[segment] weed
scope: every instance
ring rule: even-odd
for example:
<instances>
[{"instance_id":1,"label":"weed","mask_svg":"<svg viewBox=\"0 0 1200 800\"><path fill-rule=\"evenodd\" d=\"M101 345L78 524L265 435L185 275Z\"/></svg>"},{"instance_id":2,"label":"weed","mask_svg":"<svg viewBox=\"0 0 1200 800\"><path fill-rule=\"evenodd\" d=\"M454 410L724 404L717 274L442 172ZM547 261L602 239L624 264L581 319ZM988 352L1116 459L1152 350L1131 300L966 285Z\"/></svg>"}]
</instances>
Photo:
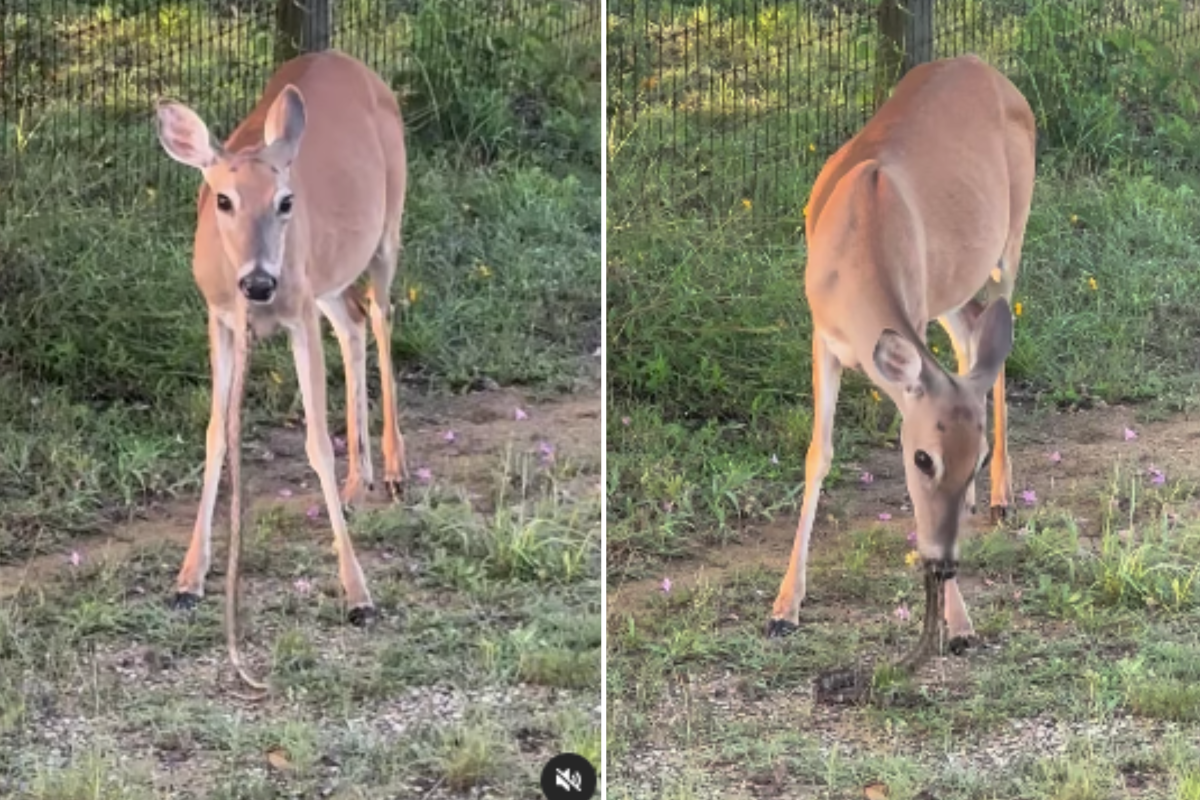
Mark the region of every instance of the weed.
<instances>
[{"instance_id":1,"label":"weed","mask_svg":"<svg viewBox=\"0 0 1200 800\"><path fill-rule=\"evenodd\" d=\"M151 70L98 52L192 52L200 30L221 30L193 66L208 79L202 96L179 96L207 114L217 102L243 108L261 86L262 59L231 65L229 25L214 26L210 10L168 7L159 14L121 2L72 10L43 35L74 43L55 54L55 75L75 76L101 58L130 91L95 118L72 97L45 97L46 124L26 135L14 181L5 181L0 221L0 563L55 553L0 602L0 795L52 800L99 798L450 797L481 787L498 798L527 796L546 754L518 749L522 729L546 721L545 750L577 749L599 760L599 501L594 490L600 439L536 415L575 401L532 403L526 428L505 434L495 415L496 384L523 384L531 401L592 385L601 322L598 41L557 45L523 25L552 28L569 10L552 1L497 21L486 31L497 51L457 47L436 62L397 58L382 74L405 96L409 167L403 262L397 281L394 345L409 454L445 467L391 506L355 508L351 532L381 615L366 632L346 628L326 522L307 519L303 504L319 502L295 430L304 423L285 337L256 345L247 401L247 467L255 491L279 492L281 499L257 514L245 545L244 649L276 691L251 709L226 691L219 580L193 614L173 613L163 601L183 554L179 544L153 531L101 560L93 533L113 530L152 507L153 527L190 530L210 405L203 307L189 272L195 179L177 176L153 141L153 130L128 99L178 91L170 54ZM389 13L393 27L364 33L382 54L407 37L451 32L479 3L437 0ZM331 336L326 343L332 433L341 434L341 351ZM563 449L550 464L518 451L533 430ZM431 408L465 433L460 447L429 433ZM79 144L96 125L111 133L104 152ZM5 13L3 37L29 34L27 20ZM279 466L294 457L309 486ZM77 567L65 559L66 542L83 554ZM510 483L504 492L488 491L497 473Z\"/></svg>"},{"instance_id":2,"label":"weed","mask_svg":"<svg viewBox=\"0 0 1200 800\"><path fill-rule=\"evenodd\" d=\"M1188 773L1180 777L1176 786L1174 796L1175 800L1200 800L1200 771L1189 771Z\"/></svg>"},{"instance_id":3,"label":"weed","mask_svg":"<svg viewBox=\"0 0 1200 800\"><path fill-rule=\"evenodd\" d=\"M504 743L495 726L459 725L448 729L439 734L437 746L437 768L448 786L455 791L462 791L501 777L508 766Z\"/></svg>"},{"instance_id":4,"label":"weed","mask_svg":"<svg viewBox=\"0 0 1200 800\"><path fill-rule=\"evenodd\" d=\"M1178 722L1191 722L1200 721L1200 687L1174 679L1151 679L1132 683L1128 688L1128 702L1133 711L1140 715L1152 718Z\"/></svg>"},{"instance_id":5,"label":"weed","mask_svg":"<svg viewBox=\"0 0 1200 800\"><path fill-rule=\"evenodd\" d=\"M188 271L194 215L194 179L172 178L144 194L145 185L171 169L141 115L124 115L132 98L171 93L170 78L140 67L119 67L132 86L111 102L124 113L94 120L65 97L43 98L48 121L38 129L70 135L95 123L110 133L103 155L61 140L36 140L22 154L15 181L5 185L5 212L0 222L0 258L5 264L4 290L0 294L0 408L5 421L0 442L0 552L6 560L49 551L65 537L95 531L142 506L193 491L198 487L209 404L204 309ZM491 28L497 52L480 62L478 49L449 49L434 78L449 83L416 89L417 75L383 70L399 89L414 89L403 260L393 352L403 381L440 391L514 382L569 391L590 371L585 360L598 344L600 319L598 126L599 85L590 70L597 53L583 45L555 46L520 21L540 16L533 10ZM281 336L256 348L249 387L249 424L297 417L301 411L290 356ZM145 9L127 10L122 24L102 27L136 52L144 43L137 37L158 37L181 53L213 26L207 14L179 10L180 17L145 25ZM452 31L470 3L424 2L410 25L401 19L398 31L373 32L385 37ZM249 76L228 88L228 65L207 54L188 67L208 76L226 109L240 107L257 85ZM331 337L326 343L333 421L340 415L341 352ZM85 70L94 54L73 42L55 62L56 75ZM435 96L454 105L431 114L423 99ZM212 97L182 97L207 113ZM104 35L86 45L104 47Z\"/></svg>"}]
</instances>

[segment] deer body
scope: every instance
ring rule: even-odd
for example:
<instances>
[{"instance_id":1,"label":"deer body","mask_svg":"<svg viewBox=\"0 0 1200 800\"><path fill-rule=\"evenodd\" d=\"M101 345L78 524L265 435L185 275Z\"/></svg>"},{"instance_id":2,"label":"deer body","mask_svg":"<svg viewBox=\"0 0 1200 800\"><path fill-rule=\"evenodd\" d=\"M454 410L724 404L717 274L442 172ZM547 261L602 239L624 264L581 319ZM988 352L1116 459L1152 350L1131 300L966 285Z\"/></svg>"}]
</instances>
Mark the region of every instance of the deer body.
<instances>
[{"instance_id":1,"label":"deer body","mask_svg":"<svg viewBox=\"0 0 1200 800\"><path fill-rule=\"evenodd\" d=\"M397 490L404 474L403 441L399 430L390 352L391 318L390 288L396 272L406 180L404 129L396 99L387 85L363 63L335 51L305 55L284 64L270 80L260 101L222 146L213 140L202 120L185 105L161 102L157 114L160 141L170 157L201 171L193 260L194 276L208 306L213 388L202 495L192 540L178 578L176 604L189 607L202 596L210 559L212 521L222 463L233 435L226 431L234 376L244 374L250 327L259 337L283 329L291 339L307 427L306 451L319 480L333 532L352 622L364 622L374 609L348 534L342 503L358 501L375 482L367 432L366 319L369 312L379 354L383 392L385 482ZM341 344L346 370L349 467L345 487L339 495L327 422L326 378L319 315L328 318ZM356 284L364 273L370 277L365 297Z\"/></svg>"},{"instance_id":2,"label":"deer body","mask_svg":"<svg viewBox=\"0 0 1200 800\"><path fill-rule=\"evenodd\" d=\"M995 401L994 451L991 455L991 507L998 516L1011 504L1012 488L1007 445L1003 363L1012 346L1011 298L1033 191L1036 122L1027 102L1007 79L973 55L921 65L910 71L864 129L830 158L813 186L806 221L808 249L805 285L813 320L813 386L815 410L801 515L789 566L776 600L767 634L777 637L795 630L805 592L807 553L821 485L832 463L832 425L842 369L860 369L896 403L902 417L901 439L908 487L917 520L918 550L927 564L938 564L945 581L946 616L952 636L964 638L974 634L952 571L958 557L958 529L965 512L974 510L974 479L987 460L986 393L991 388ZM950 334L958 361L958 375L945 372L926 348L926 327L936 318ZM986 305L975 298L981 291L990 302Z\"/></svg>"}]
</instances>

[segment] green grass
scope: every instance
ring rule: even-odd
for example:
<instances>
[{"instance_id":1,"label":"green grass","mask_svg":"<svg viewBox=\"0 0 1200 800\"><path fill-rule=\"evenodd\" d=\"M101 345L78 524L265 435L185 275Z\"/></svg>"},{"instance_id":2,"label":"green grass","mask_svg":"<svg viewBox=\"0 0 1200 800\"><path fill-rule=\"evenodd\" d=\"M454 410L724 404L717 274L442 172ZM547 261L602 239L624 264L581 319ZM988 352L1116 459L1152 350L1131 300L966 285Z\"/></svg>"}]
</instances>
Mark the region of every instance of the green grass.
<instances>
[{"instance_id":1,"label":"green grass","mask_svg":"<svg viewBox=\"0 0 1200 800\"><path fill-rule=\"evenodd\" d=\"M786 193L708 207L686 195L650 198L640 190L650 157L665 171L694 172L697 164L662 148L681 132L656 128L655 121L694 126L693 138L715 129L724 147L751 149L782 99L779 73L766 72L761 81L733 85L741 100L763 102L763 116L722 118L713 98L695 97L700 113L673 115L664 93L645 90L639 126L609 140L612 171L608 248L609 539L618 571L727 537L744 525L792 507L798 487L811 427L811 322L803 294L805 251L801 210L815 171L767 157L763 170L779 169L796 183ZM1109 44L1101 62L1027 58L1018 80L1036 110L1044 144L1016 293L1021 312L1007 371L1011 386L1049 406L1152 402L1165 411L1184 407L1200 382L1192 331L1199 323L1187 300L1200 288L1193 265L1200 254L1200 183L1194 179L1194 128L1184 123L1200 96L1200 84L1177 76L1199 55L1192 44L1164 43L1144 31ZM663 68L683 82L782 44L790 8L759 21L760 35L740 50L734 12L718 4L679 11L713 21L725 35L698 43L690 62L672 49ZM838 465L877 445L894 443L899 429L893 408L856 372L844 377L835 429L838 458L829 481L835 487L843 477ZM1069 39L1083 29L1074 14L1038 5L1022 24L1049 27ZM993 58L1028 45L1028 34L996 37ZM944 331L933 325L929 340L948 367L954 358ZM715 183L703 197L722 196ZM720 176L716 161L703 167Z\"/></svg>"},{"instance_id":2,"label":"green grass","mask_svg":"<svg viewBox=\"0 0 1200 800\"><path fill-rule=\"evenodd\" d=\"M1039 123L1039 173L1014 302L1021 304L1008 371L1017 492L1036 485L1040 500L1014 523L969 540L963 555L964 593L983 647L928 667L912 679L876 668L871 703L846 709L813 705L812 680L819 671L898 657L917 636L921 594L918 573L903 566L911 512L897 474L898 419L861 374L844 376L835 429L835 461L818 509L801 629L786 641L766 641L761 629L785 566L811 430L811 324L803 293L805 251L802 210L819 165L866 119L875 94L874 73L853 68L874 54L875 34L867 15L818 3L749 9L719 0L696 4L646 4L613 24L612 52L626 57L616 105L641 102L636 122L620 117L609 131L607 530L610 596L608 683L609 795L619 800L649 798L858 797L879 781L893 798L1189 798L1197 792L1195 661L1200 610L1200 521L1195 514L1194 471L1176 461L1165 485L1151 484L1145 470L1187 445L1191 435L1180 417L1200 384L1189 299L1197 291L1200 185L1194 178L1197 96L1195 42L1159 40L1139 10L1118 20L1090 12L1086 3L944 4L937 8L969 31L942 37L940 51L972 49L1006 68L1029 99ZM1168 419L1154 441L1164 452L1120 453L1121 425ZM949 367L953 352L936 326L929 343ZM864 469L883 476L873 489L856 486ZM1060 447L1065 467L1050 469L1045 456ZM669 594L653 587L666 576L676 582ZM896 517L890 525L874 521L884 508Z\"/></svg>"},{"instance_id":3,"label":"green grass","mask_svg":"<svg viewBox=\"0 0 1200 800\"><path fill-rule=\"evenodd\" d=\"M499 480L481 501L502 510L484 514L461 498L461 488L438 482L416 503L358 514L351 526L382 616L368 633L345 627L326 526L310 523L298 509L260 513L246 549L246 648L256 671L274 687L265 704L244 703L233 696L212 665L224 662L219 593L190 615L169 611L159 588L171 585L178 548L143 544L115 561L98 562L85 549L84 562L0 604L0 794L49 800L76 796L159 797L173 781L176 797L341 796L467 796L481 786L497 797L524 797L550 754L570 748L600 762L598 701L601 649L598 494L573 490L569 501L550 488L576 480L561 467L534 466L522 455L519 472L552 480ZM507 518L525 519L532 532L509 549L531 568L513 573L494 553L491 542L512 540ZM436 568L448 558L471 559L479 568L468 583ZM554 568L574 552L582 565L574 574ZM594 485L599 466L593 459L578 473ZM68 745L77 756L69 764L54 755ZM310 576L312 589L299 589L296 576ZM488 465L505 477L514 464Z\"/></svg>"},{"instance_id":4,"label":"green grass","mask_svg":"<svg viewBox=\"0 0 1200 800\"><path fill-rule=\"evenodd\" d=\"M1200 701L1195 690L1200 598L1193 594L1174 604L1151 601L1160 582L1153 571L1126 578L1138 601L1114 598L1106 588L1119 564L1135 557L1195 576L1200 569L1200 517L1176 519L1165 536L1151 511L1128 534L1114 530L1081 545L1072 515L1047 509L1022 525L972 539L963 559L970 607L984 647L908 679L877 669L872 700L863 707L822 710L808 699L813 675L856 658L892 658L916 637L917 619L901 624L889 613L899 599L920 597L919 573L895 556L902 538L865 529L819 542L810 570L810 593L820 601L805 608L801 632L782 642L763 639L760 624L779 577L776 571L736 566L701 576L698 585L623 607L609 618L609 788L616 798L654 797L674 791L685 797L751 797L747 785L770 785L784 796L845 796L876 780L888 784L893 796L1016 797L1112 797L1143 779L1154 797L1183 797L1192 773ZM668 766L704 765L704 784L670 783ZM872 566L869 592L846 585L862 552ZM1071 561L1046 555L1071 549ZM1171 736L1160 735L1168 723L1177 726ZM672 687L691 687L681 697Z\"/></svg>"},{"instance_id":5,"label":"green grass","mask_svg":"<svg viewBox=\"0 0 1200 800\"><path fill-rule=\"evenodd\" d=\"M614 170L611 196L618 215L650 209L717 217L750 203L766 225L777 225L780 210L798 218L810 184L826 158L865 123L888 87L880 53L880 30L870 4L784 3L748 7L735 0L701 2L643 2L623 4L609 14L610 105L614 110L609 140ZM972 52L1003 69L1026 95L1037 117L1043 146L1094 166L1132 161L1194 166L1196 136L1191 120L1200 106L1200 93L1173 78L1194 69L1180 55L1181 44L1195 46L1196 11L1177 2L1117 7L1104 1L997 3L984 0L952 0L935 11L936 50L941 56Z\"/></svg>"},{"instance_id":6,"label":"green grass","mask_svg":"<svg viewBox=\"0 0 1200 800\"><path fill-rule=\"evenodd\" d=\"M355 509L350 528L381 617L366 633L347 626L326 517L309 520L303 504L320 502L297 435L301 407L287 343L281 336L256 349L248 391L247 469L253 480L294 488L295 499L259 507L245 540L244 651L273 692L263 703L244 703L226 670L221 617L224 523L218 520L208 599L192 614L174 613L164 603L183 555L178 534L191 528L210 396L204 307L189 270L197 176L167 159L154 139L148 111L160 93L193 104L228 134L224 110L249 107L269 72L270 37L215 22L199 4L70 4L55 27L5 10L3 46L26 48L19 99L5 94L0 181L0 564L24 588L0 600L0 796L34 800L177 798L528 797L547 758L566 749L600 762L600 433L575 424L575 393L594 390L600 331L600 97L597 36L549 37L575 4L549 0L499 20L490 5L474 0L435 0L415 8L351 1L338 6L339 18L362 17L334 41L352 53L368 52L400 96L408 130L409 178L394 343L410 469L433 467L432 484L414 481L401 504ZM342 435L343 373L338 346L326 340L332 433ZM103 560L96 549L100 531L137 540ZM96 94L73 94L93 72L106 78ZM529 422L513 428L513 402L529 410ZM126 529L125 522L149 512L156 524ZM538 441L553 443L556 459L538 458ZM13 567L41 553L27 579ZM458 445L442 439L446 428L459 430Z\"/></svg>"},{"instance_id":7,"label":"green grass","mask_svg":"<svg viewBox=\"0 0 1200 800\"><path fill-rule=\"evenodd\" d=\"M204 307L189 270L196 176L168 159L154 140L146 109L161 92L214 112L217 94L235 106L251 100L265 76L269 48L257 47L235 71L212 51L161 81L143 66L129 66L126 83L109 82L103 119L65 94L39 98L38 116L13 114L17 178L4 186L0 253L5 269L0 305L0 561L49 550L68 535L97 530L150 501L193 492L198 484L209 390ZM519 384L550 392L570 391L592 379L589 359L600 343L599 85L593 68L599 54L586 36L560 42L535 34L522 16L491 27L493 54L481 60L476 48L428 49L383 71L403 95L409 126L409 181L393 352L405 391L446 392ZM125 11L121 23L61 44L57 79L90 70L98 48L143 46L156 37L180 48L211 25L212 20L185 3L152 26L145 16ZM283 336L258 348L249 385L249 415L255 424L300 414L291 358ZM425 4L414 18L394 17L378 36L455 38L475 5L449 1ZM343 399L341 353L330 335L326 342L333 424L337 428ZM32 35L28 19L5 16L14 43ZM76 9L78 16L53 36L64 36L102 10ZM529 18L558 19L558 4L550 3ZM106 137L79 143L89 125L101 125ZM232 80L241 93L219 95Z\"/></svg>"},{"instance_id":8,"label":"green grass","mask_svg":"<svg viewBox=\"0 0 1200 800\"><path fill-rule=\"evenodd\" d=\"M663 226L615 232L610 239L609 394L609 541L619 559L675 554L694 544L724 538L741 525L792 506L802 473L811 425L810 325L802 292L803 247L746 246L753 224L748 215L702 235L692 223L664 221ZM1165 409L1182 408L1200 381L1192 332L1199 323L1186 300L1200 289L1200 278L1190 265L1200 258L1200 196L1191 177L1173 174L1159 177L1112 170L1096 175L1043 173L1039 179L1015 301L1023 306L1007 371L1012 384L1051 406L1152 402ZM895 441L898 430L891 402L879 402L868 381L856 373L844 378L835 430L838 463L853 459L869 446ZM949 368L953 355L943 331L934 327L930 338ZM829 480L835 487L845 476L836 464Z\"/></svg>"}]
</instances>

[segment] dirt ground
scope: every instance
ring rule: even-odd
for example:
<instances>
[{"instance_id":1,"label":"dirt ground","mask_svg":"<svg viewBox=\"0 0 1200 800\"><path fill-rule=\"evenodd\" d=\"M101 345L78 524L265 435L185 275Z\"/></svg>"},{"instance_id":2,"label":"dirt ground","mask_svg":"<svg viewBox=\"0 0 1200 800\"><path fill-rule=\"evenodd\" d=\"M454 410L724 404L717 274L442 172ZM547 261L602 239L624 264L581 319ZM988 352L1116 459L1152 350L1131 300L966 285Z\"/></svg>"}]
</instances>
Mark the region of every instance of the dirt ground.
<instances>
[{"instance_id":1,"label":"dirt ground","mask_svg":"<svg viewBox=\"0 0 1200 800\"><path fill-rule=\"evenodd\" d=\"M1010 403L1010 442L1017 516L1034 508L1053 507L1071 511L1083 534L1098 535L1097 507L1118 470L1147 473L1153 467L1175 482L1200 483L1200 462L1195 455L1200 446L1200 418L1183 415L1154 422L1139 422L1135 409L1120 406L1076 411L1027 411ZM875 449L865 461L845 464L845 474L872 473L872 483L849 481L836 488L824 487L809 552L818 551L840 532L879 524L903 537L914 526L899 449ZM705 551L697 557L674 561L666 569L674 587L684 589L703 581L719 581L725 574L760 567L783 574L787 566L799 513L784 514L767 524L748 526L737 541ZM608 613L637 613L649 599L660 593L661 577L611 585L607 596ZM972 518L971 533L991 528L986 512ZM986 478L976 487L981 509L989 496ZM1030 489L1037 495L1033 507L1022 501L1022 493ZM892 515L888 522L878 520L883 512ZM1136 438L1126 439L1126 430L1132 431ZM763 613L769 612L769 598Z\"/></svg>"},{"instance_id":2,"label":"dirt ground","mask_svg":"<svg viewBox=\"0 0 1200 800\"><path fill-rule=\"evenodd\" d=\"M964 563L959 583L982 640L963 657L935 657L919 671L897 705L831 706L814 702L811 678L822 669L897 657L915 642L921 603L914 604L912 622L896 621L894 592L905 584L905 536L913 527L898 449L880 449L842 470L847 479L823 493L810 550L809 592L795 636L767 641L762 632L792 545L799 510L744 529L736 540L660 566L659 576L608 586L608 640L628 652L609 660L609 792L613 800L884 797L893 798L1183 798L1199 727L1177 709L1190 708L1188 667L1171 666L1158 655L1198 653L1194 612L1158 617L1134 610L1073 619L1047 615L1037 586L1041 563L999 572ZM1096 547L1104 522L1101 511L1121 496L1111 527L1122 529L1130 475L1164 475L1161 514L1191 526L1200 515L1195 489L1200 482L1200 419L1185 415L1147 422L1135 408L1113 407L1073 412L1012 409L1011 443L1018 516L1004 527L1018 542L1036 513L1074 518L1084 547ZM1157 711L1131 709L1128 691L1179 674L1178 694ZM867 547L866 571L854 577L849 558L857 547ZM985 513L978 515L968 537L993 529ZM856 479L864 470L875 477L869 484ZM1145 512L1137 508L1138 524L1146 528Z\"/></svg>"},{"instance_id":3,"label":"dirt ground","mask_svg":"<svg viewBox=\"0 0 1200 800\"><path fill-rule=\"evenodd\" d=\"M543 441L555 447L555 459L588 462L598 468L601 435L600 395L572 395L543 402L515 389L502 389L434 400L420 395L403 398L400 423L409 462L409 487L420 487L419 469L428 469L437 481L453 486L485 513L493 510L487 503L499 460L509 450L536 452ZM137 517L99 536L88 536L64 544L60 552L9 565L0 564L0 599L62 574L72 551L85 552L95 561L122 560L133 548L161 543L186 548L190 540L198 504L197 496L150 504ZM321 491L305 452L304 428L292 424L247 437L243 462L251 516L273 508L306 513L316 505L326 519ZM219 546L227 529L228 496L224 473L214 527L214 546ZM383 509L392 503L378 484L361 510ZM346 464L344 435L334 435L339 481L344 480ZM373 464L378 477L383 471L378 435L372 437ZM583 483L578 491L597 493L600 487ZM331 431L339 430L337 418L330 418ZM524 420L517 420L518 408L529 416ZM452 442L445 441L449 430L455 435ZM377 435L378 421L373 422L373 433Z\"/></svg>"},{"instance_id":4,"label":"dirt ground","mask_svg":"<svg viewBox=\"0 0 1200 800\"><path fill-rule=\"evenodd\" d=\"M346 625L327 516L297 427L263 430L247 443L245 467L252 504L243 575L243 651L252 672L273 686L267 699L249 700L226 662L221 624L228 494L222 485L206 598L192 615L167 608L196 514L196 498L181 498L149 508L141 519L65 545L60 552L0 568L0 797L58 800L93 798L528 798L546 759L563 749L598 756L600 720L600 392L546 398L507 388L440 400L408 397L401 418L412 481L401 503L393 504L377 485L374 498L350 516L352 535L380 616L366 631ZM559 574L568 554L583 563L572 575Z\"/></svg>"}]
</instances>

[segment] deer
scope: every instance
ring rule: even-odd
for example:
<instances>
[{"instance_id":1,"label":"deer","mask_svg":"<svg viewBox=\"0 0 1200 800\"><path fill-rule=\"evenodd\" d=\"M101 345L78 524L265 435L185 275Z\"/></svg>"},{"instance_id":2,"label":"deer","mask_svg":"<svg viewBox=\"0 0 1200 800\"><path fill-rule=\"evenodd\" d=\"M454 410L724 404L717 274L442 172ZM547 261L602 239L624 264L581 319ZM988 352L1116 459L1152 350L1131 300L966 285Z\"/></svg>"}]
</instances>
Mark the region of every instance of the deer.
<instances>
[{"instance_id":1,"label":"deer","mask_svg":"<svg viewBox=\"0 0 1200 800\"><path fill-rule=\"evenodd\" d=\"M895 403L901 418L900 438L906 483L916 519L916 548L923 563L927 608L920 643L899 665L914 670L938 641L944 616L952 652L961 653L976 636L957 581L961 525L976 510L975 481L989 462L992 521L1004 518L1013 500L1011 464L1008 450L1005 363L1014 343L1014 321L1011 306L1035 179L1036 125L1029 103L1005 76L973 54L921 64L907 72L867 124L825 163L813 186L807 205L805 291L813 322L812 345L813 427L807 455L801 513L788 564L767 625L769 639L794 634L805 597L808 552L819 496L832 463L835 410L843 369L860 370ZM943 369L926 344L927 327L935 318L949 335L957 362L957 375ZM993 451L989 451L985 427L988 390L994 395Z\"/></svg>"},{"instance_id":2,"label":"deer","mask_svg":"<svg viewBox=\"0 0 1200 800\"><path fill-rule=\"evenodd\" d=\"M222 145L195 111L172 98L158 100L155 119L159 142L170 158L201 173L192 261L193 275L207 307L212 393L200 503L190 543L176 580L175 609L192 610L202 598L211 556L212 525L223 461L229 455L232 498L225 623L229 658L246 684L266 688L243 668L237 643L237 580L243 510L240 461L241 406L252 341L285 329L289 337L304 412L307 457L317 476L330 523L351 625L364 626L375 616L375 607L348 531L346 512L376 488L368 434L366 319L369 315L377 348L382 387L384 484L395 498L407 474L403 437L399 427L391 351L392 318L391 287L398 269L407 172L404 126L395 94L377 74L360 61L334 50L302 55L281 65L269 80L259 101ZM348 472L339 491L327 418L326 371L320 323L323 314L338 338L345 368Z\"/></svg>"}]
</instances>

